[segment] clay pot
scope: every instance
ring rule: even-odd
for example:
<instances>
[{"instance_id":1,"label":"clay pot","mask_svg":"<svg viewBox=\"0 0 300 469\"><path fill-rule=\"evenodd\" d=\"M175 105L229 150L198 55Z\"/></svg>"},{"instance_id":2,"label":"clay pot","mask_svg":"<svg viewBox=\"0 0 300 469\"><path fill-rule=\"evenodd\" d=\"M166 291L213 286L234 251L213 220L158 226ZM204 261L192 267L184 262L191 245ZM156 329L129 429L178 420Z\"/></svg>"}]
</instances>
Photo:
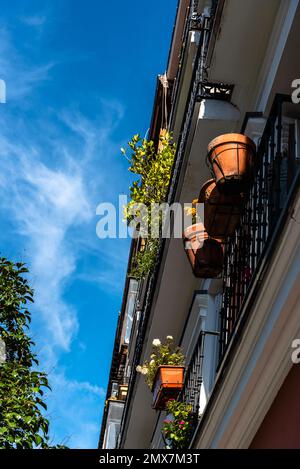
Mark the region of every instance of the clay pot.
<instances>
[{"instance_id":1,"label":"clay pot","mask_svg":"<svg viewBox=\"0 0 300 469\"><path fill-rule=\"evenodd\" d=\"M222 193L233 194L247 192L251 183L253 178L256 158L256 147L254 142L248 137L241 134L230 133L219 136L211 141L208 146L208 153L207 157L208 161L211 166L218 188Z\"/></svg>"},{"instance_id":2,"label":"clay pot","mask_svg":"<svg viewBox=\"0 0 300 469\"><path fill-rule=\"evenodd\" d=\"M223 266L223 249L220 240L214 239L209 236L202 223L198 223L188 227L183 234L185 249L195 276L199 278L215 278L221 273Z\"/></svg>"},{"instance_id":3,"label":"clay pot","mask_svg":"<svg viewBox=\"0 0 300 469\"><path fill-rule=\"evenodd\" d=\"M199 203L204 203L204 226L209 236L216 238L226 239L229 236L232 236L239 222L244 200L244 194L225 194L219 191L214 179L210 179L202 186L199 197Z\"/></svg>"},{"instance_id":4,"label":"clay pot","mask_svg":"<svg viewBox=\"0 0 300 469\"><path fill-rule=\"evenodd\" d=\"M184 379L184 366L163 365L158 368L154 380L152 391L153 395L153 408L157 410L164 410L169 399L176 399L183 387Z\"/></svg>"}]
</instances>

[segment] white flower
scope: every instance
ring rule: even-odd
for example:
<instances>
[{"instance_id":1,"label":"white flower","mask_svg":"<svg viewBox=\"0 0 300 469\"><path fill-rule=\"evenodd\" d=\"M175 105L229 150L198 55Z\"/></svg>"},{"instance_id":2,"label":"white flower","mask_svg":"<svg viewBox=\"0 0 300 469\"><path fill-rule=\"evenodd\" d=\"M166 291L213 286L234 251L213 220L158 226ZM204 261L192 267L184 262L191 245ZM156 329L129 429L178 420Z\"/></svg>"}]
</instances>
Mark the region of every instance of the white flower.
<instances>
[{"instance_id":1,"label":"white flower","mask_svg":"<svg viewBox=\"0 0 300 469\"><path fill-rule=\"evenodd\" d=\"M148 369L146 367L142 367L141 373L144 375L146 375L148 373Z\"/></svg>"},{"instance_id":2,"label":"white flower","mask_svg":"<svg viewBox=\"0 0 300 469\"><path fill-rule=\"evenodd\" d=\"M152 343L154 347L159 347L161 345L161 341L158 339L154 339Z\"/></svg>"},{"instance_id":3,"label":"white flower","mask_svg":"<svg viewBox=\"0 0 300 469\"><path fill-rule=\"evenodd\" d=\"M156 356L157 355L153 354L149 357L152 359L156 358Z\"/></svg>"},{"instance_id":4,"label":"white flower","mask_svg":"<svg viewBox=\"0 0 300 469\"><path fill-rule=\"evenodd\" d=\"M138 365L136 368L136 370L138 373L142 373L142 366Z\"/></svg>"},{"instance_id":5,"label":"white flower","mask_svg":"<svg viewBox=\"0 0 300 469\"><path fill-rule=\"evenodd\" d=\"M166 336L167 340L173 340L173 336L167 336L167 338Z\"/></svg>"},{"instance_id":6,"label":"white flower","mask_svg":"<svg viewBox=\"0 0 300 469\"><path fill-rule=\"evenodd\" d=\"M152 359L150 362L150 365L153 365L155 362L156 361Z\"/></svg>"}]
</instances>

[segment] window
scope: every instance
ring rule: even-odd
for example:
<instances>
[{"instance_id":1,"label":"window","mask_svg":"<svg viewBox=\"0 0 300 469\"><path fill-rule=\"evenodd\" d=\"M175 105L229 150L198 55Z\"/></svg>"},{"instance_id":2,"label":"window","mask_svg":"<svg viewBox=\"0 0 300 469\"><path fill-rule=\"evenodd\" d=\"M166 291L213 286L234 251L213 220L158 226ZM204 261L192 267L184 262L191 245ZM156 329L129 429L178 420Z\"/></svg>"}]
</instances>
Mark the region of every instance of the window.
<instances>
[{"instance_id":1,"label":"window","mask_svg":"<svg viewBox=\"0 0 300 469\"><path fill-rule=\"evenodd\" d=\"M132 326L136 299L137 294L138 290L138 281L134 279L130 279L128 291L127 301L125 313L125 322L126 326L125 327L124 341L127 345L129 343Z\"/></svg>"},{"instance_id":2,"label":"window","mask_svg":"<svg viewBox=\"0 0 300 469\"><path fill-rule=\"evenodd\" d=\"M124 403L117 401L110 400L112 401L108 401L108 407L109 405L107 417L105 434L104 436L103 449L115 449L117 446L117 441L120 429L120 425L123 413Z\"/></svg>"}]
</instances>

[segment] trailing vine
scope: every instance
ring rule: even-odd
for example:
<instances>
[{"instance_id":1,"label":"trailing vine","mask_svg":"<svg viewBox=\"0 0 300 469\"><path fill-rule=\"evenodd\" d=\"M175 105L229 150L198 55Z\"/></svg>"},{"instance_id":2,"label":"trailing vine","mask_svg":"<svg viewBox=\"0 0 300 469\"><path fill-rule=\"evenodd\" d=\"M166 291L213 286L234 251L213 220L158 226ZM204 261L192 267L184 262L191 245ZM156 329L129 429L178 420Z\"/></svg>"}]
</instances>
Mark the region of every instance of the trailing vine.
<instances>
[{"instance_id":1,"label":"trailing vine","mask_svg":"<svg viewBox=\"0 0 300 469\"><path fill-rule=\"evenodd\" d=\"M167 448L176 449L187 449L192 432L193 428L193 421L194 417L192 411L192 406L184 402L175 401L174 399L170 399L167 404L166 411L172 418L166 418L163 423L162 433L166 439L168 443Z\"/></svg>"},{"instance_id":2,"label":"trailing vine","mask_svg":"<svg viewBox=\"0 0 300 469\"><path fill-rule=\"evenodd\" d=\"M140 236L145 236L147 240L144 250L137 253L131 270L130 275L138 279L143 278L152 273L154 268L157 256L159 244L159 238L152 233L150 226L155 228L155 231L159 230L159 226L161 219L160 215L154 217L151 213L151 205L165 203L171 176L176 150L176 145L172 141L171 135L167 132L161 132L158 149L155 148L155 144L152 140L142 139L137 133L128 143L130 151L129 158L125 149L121 147L121 151L130 163L129 170L140 177L132 183L130 190L130 201L124 209L124 215L128 224L138 216L141 218ZM146 213L139 209L139 204L143 204L147 209Z\"/></svg>"}]
</instances>

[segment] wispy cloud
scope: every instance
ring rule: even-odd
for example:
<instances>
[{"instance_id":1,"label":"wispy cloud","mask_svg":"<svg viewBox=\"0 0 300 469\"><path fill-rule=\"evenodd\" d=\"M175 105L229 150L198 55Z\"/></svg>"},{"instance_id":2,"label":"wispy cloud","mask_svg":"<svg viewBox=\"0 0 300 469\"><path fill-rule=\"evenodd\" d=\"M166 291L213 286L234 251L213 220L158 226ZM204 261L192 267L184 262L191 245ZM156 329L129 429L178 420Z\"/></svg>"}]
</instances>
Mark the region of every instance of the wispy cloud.
<instances>
[{"instance_id":1,"label":"wispy cloud","mask_svg":"<svg viewBox=\"0 0 300 469\"><path fill-rule=\"evenodd\" d=\"M126 264L119 248L110 249L96 238L96 207L100 201L109 200L124 182L122 169L111 155L117 152L121 144L112 140L112 132L124 116L123 106L116 101L98 100L99 116L92 121L85 116L75 107L67 109L44 110L43 117L29 121L14 107L3 105L5 112L0 115L0 218L12 227L9 233L12 245L26 250L26 260L29 265L32 283L35 290L34 339L37 343L42 368L51 373L49 377L53 390L48 396L49 410L54 428L54 439L59 442L67 435L71 447L92 447L99 432L101 403L104 399L104 390L93 382L71 379L68 375L68 369L61 368L62 357L71 350L80 328L77 307L66 299L66 293L74 280L80 279L110 290L114 295L120 278L114 281L116 271ZM6 30L0 28L0 70L5 70L10 101L14 97L19 103L22 97L33 95L35 87L51 78L52 62L33 68L21 59ZM102 259L92 268L78 270L79 262L87 256Z\"/></svg>"},{"instance_id":2,"label":"wispy cloud","mask_svg":"<svg viewBox=\"0 0 300 469\"><path fill-rule=\"evenodd\" d=\"M50 79L50 72L55 65L54 61L41 64L35 67L30 66L19 54L17 50L13 45L10 34L6 28L0 25L0 66L1 78L5 80L7 89L7 101L12 102L21 100L30 95L34 91L36 87L40 85L46 80Z\"/></svg>"},{"instance_id":3,"label":"wispy cloud","mask_svg":"<svg viewBox=\"0 0 300 469\"><path fill-rule=\"evenodd\" d=\"M56 170L51 169L41 162L38 150L10 143L4 137L0 135L0 166L2 174L7 176L1 182L4 206L9 207L10 215L13 219L19 233L26 238L25 242L31 259L31 268L35 278L34 285L36 292L36 307L42 315L51 337L51 343L67 351L78 327L76 312L62 300L65 280L74 272L76 263L76 253L66 239L66 235L70 227L91 220L92 212L80 173L70 174L67 168Z\"/></svg>"},{"instance_id":4,"label":"wispy cloud","mask_svg":"<svg viewBox=\"0 0 300 469\"><path fill-rule=\"evenodd\" d=\"M103 288L109 287L113 293L118 282L114 282L115 273L121 261L114 250L106 252L97 239L95 231L96 222L95 213L96 201L90 188L89 183L93 169L78 163L78 145L71 140L72 144L68 145L66 140L55 139L54 149L48 137L37 132L37 137L29 139L23 127L16 144L5 133L6 126L4 124L0 133L0 173L1 207L0 214L12 223L16 234L23 239L22 243L25 248L35 291L35 310L39 315L38 337L35 337L44 369L53 371L49 377L53 390L48 397L49 406L54 432L53 437L56 442L65 442L73 447L92 447L99 432L101 401L104 397L104 391L96 385L69 379L61 372L60 361L61 353L69 351L80 327L76 307L65 300L65 292L70 282L81 278L86 282L92 282ZM90 270L83 273L77 270L78 260L87 254L100 256L102 251L105 260L98 272ZM84 137L82 160L89 161L91 148L97 151L97 134L91 125L93 137L90 141L88 136ZM55 152L58 155L54 164L48 156ZM72 137L79 136L74 129Z\"/></svg>"},{"instance_id":5,"label":"wispy cloud","mask_svg":"<svg viewBox=\"0 0 300 469\"><path fill-rule=\"evenodd\" d=\"M27 16L23 16L20 18L22 22L29 26L38 27L39 27L44 25L46 21L46 16L41 14L35 14L37 15Z\"/></svg>"},{"instance_id":6,"label":"wispy cloud","mask_svg":"<svg viewBox=\"0 0 300 469\"><path fill-rule=\"evenodd\" d=\"M99 414L95 420L95 409L99 408L103 404L105 397L105 390L88 382L81 382L74 380L66 379L65 374L62 372L58 373L50 373L50 377L52 388L52 393L48 399L49 404L48 411L48 416L58 429L62 429L51 436L55 443L70 445L74 448L91 448L95 447L95 434L98 438L100 427L100 421ZM63 433L65 427L65 422L68 422L68 427L69 433Z\"/></svg>"},{"instance_id":7,"label":"wispy cloud","mask_svg":"<svg viewBox=\"0 0 300 469\"><path fill-rule=\"evenodd\" d=\"M106 393L105 389L87 382L79 382L81 381L67 379L63 373L56 374L55 373L51 374L52 380L55 386L66 389L70 391L77 391L82 392L87 391L93 395L100 397L105 397Z\"/></svg>"}]
</instances>

